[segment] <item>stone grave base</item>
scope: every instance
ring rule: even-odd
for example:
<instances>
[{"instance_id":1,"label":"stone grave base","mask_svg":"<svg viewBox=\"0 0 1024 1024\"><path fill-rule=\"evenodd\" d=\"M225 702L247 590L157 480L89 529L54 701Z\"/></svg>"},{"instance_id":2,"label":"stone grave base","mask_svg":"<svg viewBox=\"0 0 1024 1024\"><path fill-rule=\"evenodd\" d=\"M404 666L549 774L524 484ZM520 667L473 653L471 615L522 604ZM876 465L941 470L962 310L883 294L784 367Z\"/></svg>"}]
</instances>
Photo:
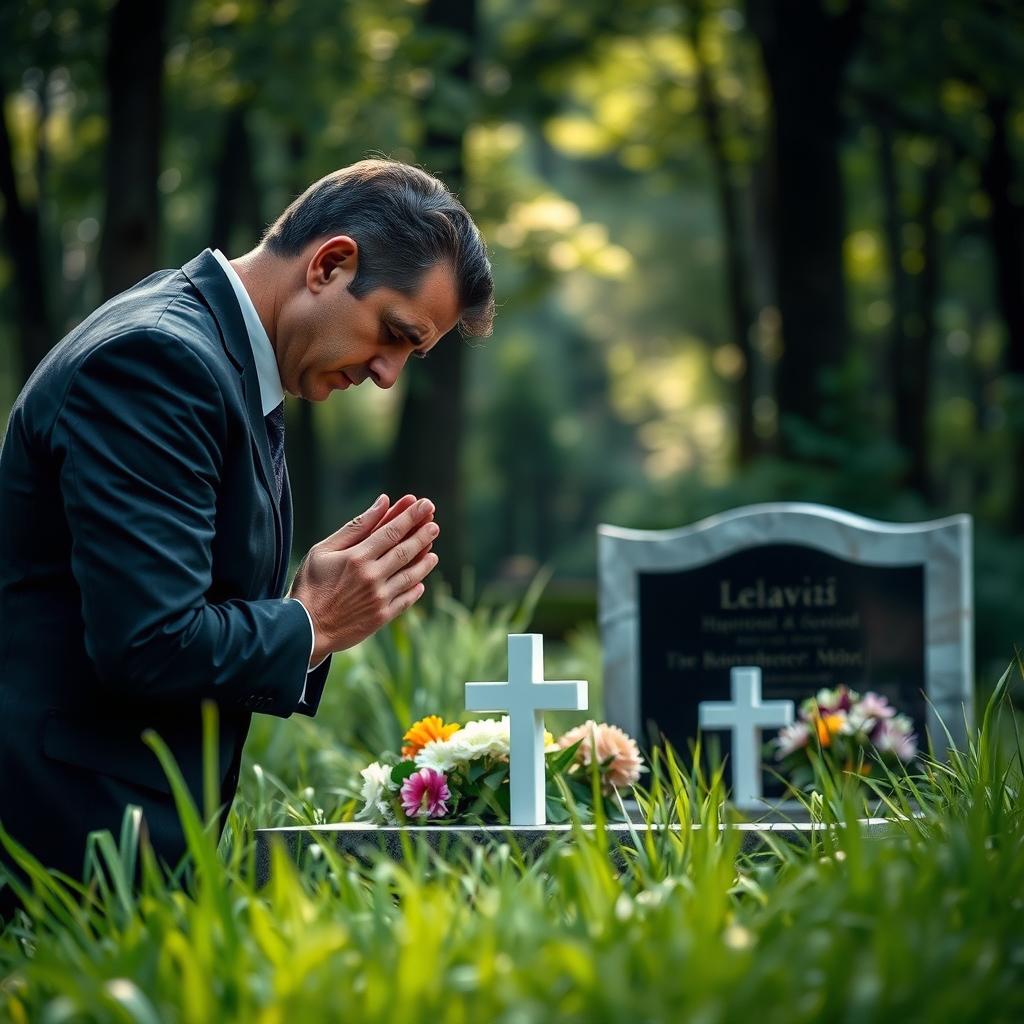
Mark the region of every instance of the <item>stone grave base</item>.
<instances>
[{"instance_id":1,"label":"stone grave base","mask_svg":"<svg viewBox=\"0 0 1024 1024\"><path fill-rule=\"evenodd\" d=\"M283 843L293 860L297 860L311 844L327 845L368 863L382 854L397 860L404 859L403 838L412 843L414 849L424 844L435 853L457 855L464 853L467 846L491 846L504 843L518 849L527 860L540 856L551 844L572 833L572 825L513 826L509 825L477 826L377 826L356 822L297 827L256 829L256 882L261 886L269 879L271 842ZM786 821L779 822L740 823L720 826L737 830L741 835L741 848L749 853L755 850L770 836L796 842L813 832L826 830L831 827L820 823ZM634 839L642 843L648 831L670 829L677 833L683 825L664 826L630 823L608 823L605 827L611 845L616 848L634 844ZM869 838L884 838L894 832L894 822L887 818L867 818L859 820L863 833ZM584 824L583 830L592 832L597 826Z\"/></svg>"}]
</instances>

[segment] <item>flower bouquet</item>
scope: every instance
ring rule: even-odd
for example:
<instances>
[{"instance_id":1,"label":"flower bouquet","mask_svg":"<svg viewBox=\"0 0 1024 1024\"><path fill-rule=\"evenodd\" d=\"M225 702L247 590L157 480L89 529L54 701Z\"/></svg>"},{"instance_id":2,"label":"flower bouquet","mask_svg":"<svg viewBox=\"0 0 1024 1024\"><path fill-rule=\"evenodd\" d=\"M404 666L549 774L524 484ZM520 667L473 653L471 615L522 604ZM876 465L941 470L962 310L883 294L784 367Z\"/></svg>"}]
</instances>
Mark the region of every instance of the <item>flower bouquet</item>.
<instances>
[{"instance_id":1,"label":"flower bouquet","mask_svg":"<svg viewBox=\"0 0 1024 1024\"><path fill-rule=\"evenodd\" d=\"M377 824L468 823L507 823L509 819L509 718L481 719L462 724L446 723L438 716L429 716L415 723L404 735L401 755L387 754L361 771L363 807L355 814L356 820ZM593 811L593 772L597 773L605 813L611 818L622 818L616 794L635 784L646 769L635 741L617 727L589 720L556 739L545 732L546 810L548 823L566 822L571 812L557 779L562 779L579 814L586 819Z\"/></svg>"},{"instance_id":2,"label":"flower bouquet","mask_svg":"<svg viewBox=\"0 0 1024 1024\"><path fill-rule=\"evenodd\" d=\"M911 719L894 708L885 697L872 692L862 695L844 685L834 689L824 689L801 703L797 722L782 728L767 746L783 774L798 788L806 790L813 786L815 775L814 758L819 757L833 773L852 773L866 777L878 761L891 768L911 762L917 754L917 740Z\"/></svg>"}]
</instances>

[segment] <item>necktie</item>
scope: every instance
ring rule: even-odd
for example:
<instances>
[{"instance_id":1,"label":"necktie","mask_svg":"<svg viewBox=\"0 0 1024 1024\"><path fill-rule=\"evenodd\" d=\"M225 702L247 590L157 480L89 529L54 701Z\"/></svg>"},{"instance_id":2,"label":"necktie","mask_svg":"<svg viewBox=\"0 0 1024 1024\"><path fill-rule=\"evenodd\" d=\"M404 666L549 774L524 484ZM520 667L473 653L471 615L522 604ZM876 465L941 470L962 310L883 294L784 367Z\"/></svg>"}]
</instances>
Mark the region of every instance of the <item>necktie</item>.
<instances>
[{"instance_id":1,"label":"necktie","mask_svg":"<svg viewBox=\"0 0 1024 1024\"><path fill-rule=\"evenodd\" d=\"M277 500L279 504L283 493L285 466L284 432L284 401L265 416L265 422L274 472Z\"/></svg>"}]
</instances>

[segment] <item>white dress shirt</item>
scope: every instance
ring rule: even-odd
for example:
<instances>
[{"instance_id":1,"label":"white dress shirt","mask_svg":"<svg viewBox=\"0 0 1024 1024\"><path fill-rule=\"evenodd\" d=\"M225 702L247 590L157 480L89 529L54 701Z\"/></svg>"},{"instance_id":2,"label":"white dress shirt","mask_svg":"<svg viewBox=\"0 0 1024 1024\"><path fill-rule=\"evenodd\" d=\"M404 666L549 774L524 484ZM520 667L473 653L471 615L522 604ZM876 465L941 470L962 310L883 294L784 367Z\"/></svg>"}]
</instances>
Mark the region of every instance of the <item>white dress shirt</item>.
<instances>
[{"instance_id":1,"label":"white dress shirt","mask_svg":"<svg viewBox=\"0 0 1024 1024\"><path fill-rule=\"evenodd\" d=\"M228 260L219 249L214 249L213 254L224 271L236 296L247 331L257 372L263 415L267 415L285 399L274 350L256 309L241 280ZM305 611L310 624L311 640L310 662L315 648L315 632L311 616L301 601L295 598L285 598L285 600L295 600ZM325 658L315 666L310 666L308 671L314 671ZM305 686L299 700L305 699Z\"/></svg>"}]
</instances>

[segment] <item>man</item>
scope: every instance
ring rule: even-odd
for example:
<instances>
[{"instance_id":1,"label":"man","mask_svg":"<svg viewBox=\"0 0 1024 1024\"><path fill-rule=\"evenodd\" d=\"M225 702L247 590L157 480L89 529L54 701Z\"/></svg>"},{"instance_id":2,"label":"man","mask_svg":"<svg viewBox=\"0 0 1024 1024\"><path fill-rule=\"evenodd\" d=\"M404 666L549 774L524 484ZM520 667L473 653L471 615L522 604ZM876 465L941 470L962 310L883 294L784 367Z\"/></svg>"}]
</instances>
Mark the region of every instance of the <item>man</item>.
<instances>
[{"instance_id":1,"label":"man","mask_svg":"<svg viewBox=\"0 0 1024 1024\"><path fill-rule=\"evenodd\" d=\"M283 453L283 394L316 401L367 380L389 389L411 355L424 356L458 323L468 334L490 333L494 287L485 248L467 212L437 179L415 168L391 161L364 161L320 179L288 207L252 252L231 262L208 249L178 271L160 271L102 306L51 351L29 380L12 410L0 457L0 824L46 865L80 876L86 835L94 829L118 829L126 804L141 805L154 850L173 865L185 848L167 780L140 733L151 727L169 744L197 801L201 792L201 704L209 698L219 706L219 796L230 806L251 713L315 715L332 654L360 642L416 602L437 559L430 547L438 532L430 501L406 496L390 508L386 496L309 551L282 599L291 539L291 504Z\"/></svg>"}]
</instances>

